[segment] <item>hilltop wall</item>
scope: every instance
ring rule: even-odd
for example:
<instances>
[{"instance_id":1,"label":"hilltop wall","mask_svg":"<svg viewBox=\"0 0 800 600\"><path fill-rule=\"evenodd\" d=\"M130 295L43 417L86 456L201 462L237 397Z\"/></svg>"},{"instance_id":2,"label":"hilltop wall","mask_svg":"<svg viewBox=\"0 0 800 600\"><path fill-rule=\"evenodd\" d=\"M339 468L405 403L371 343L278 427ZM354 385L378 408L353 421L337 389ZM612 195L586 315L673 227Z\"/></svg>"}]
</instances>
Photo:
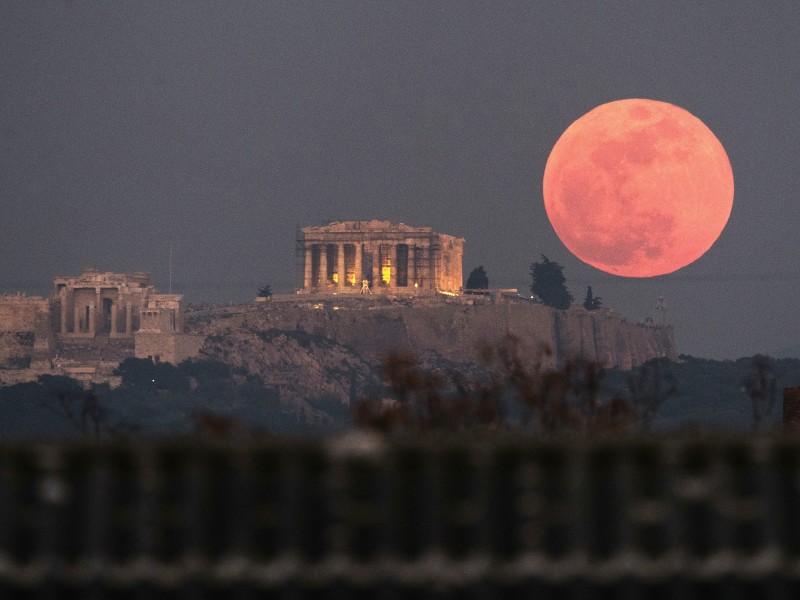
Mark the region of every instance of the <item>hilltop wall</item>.
<instances>
[{"instance_id":1,"label":"hilltop wall","mask_svg":"<svg viewBox=\"0 0 800 600\"><path fill-rule=\"evenodd\" d=\"M522 341L525 352L532 358L541 345L545 345L553 351L552 362L578 357L597 362L603 366L627 369L657 357L677 358L672 327L666 326L655 327L629 321L608 310L588 311L580 307L561 312L532 302L470 302L461 299L453 302L407 303L377 303L339 300L321 303L278 303L247 311L237 317L240 325L253 329L277 329L300 330L351 347L370 362L377 363L391 350L410 351L423 358L440 357L456 362L477 362L481 347L502 344L511 333Z\"/></svg>"},{"instance_id":2,"label":"hilltop wall","mask_svg":"<svg viewBox=\"0 0 800 600\"><path fill-rule=\"evenodd\" d=\"M0 295L0 332L34 332L36 328L36 314L49 311L49 302L44 298L19 294Z\"/></svg>"},{"instance_id":3,"label":"hilltop wall","mask_svg":"<svg viewBox=\"0 0 800 600\"><path fill-rule=\"evenodd\" d=\"M655 326L629 321L609 311L586 311L580 307L566 311L552 311L554 326L554 342L557 355L560 359L578 356L594 361L604 366L628 369L641 364L653 358L666 358L677 361L673 327L669 326Z\"/></svg>"},{"instance_id":4,"label":"hilltop wall","mask_svg":"<svg viewBox=\"0 0 800 600\"><path fill-rule=\"evenodd\" d=\"M12 294L14 295L0 295L0 369L13 369L26 368L30 363L34 347L34 333L37 327L37 319L48 312L48 301L40 297Z\"/></svg>"},{"instance_id":5,"label":"hilltop wall","mask_svg":"<svg viewBox=\"0 0 800 600\"><path fill-rule=\"evenodd\" d=\"M0 331L0 370L5 369L19 369L28 367L31 361L31 356L33 352L34 340L34 334L31 332L16 332Z\"/></svg>"}]
</instances>

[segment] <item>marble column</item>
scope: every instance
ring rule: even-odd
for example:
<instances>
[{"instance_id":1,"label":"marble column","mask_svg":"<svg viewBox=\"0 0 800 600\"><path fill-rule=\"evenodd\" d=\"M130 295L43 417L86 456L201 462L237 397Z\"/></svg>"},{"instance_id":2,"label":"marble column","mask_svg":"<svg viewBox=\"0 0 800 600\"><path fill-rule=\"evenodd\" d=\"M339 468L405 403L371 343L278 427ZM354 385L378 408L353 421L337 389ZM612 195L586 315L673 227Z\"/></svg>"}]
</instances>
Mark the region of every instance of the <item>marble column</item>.
<instances>
[{"instance_id":1,"label":"marble column","mask_svg":"<svg viewBox=\"0 0 800 600\"><path fill-rule=\"evenodd\" d=\"M88 322L89 320L88 330L90 337L94 337L96 332L96 323L97 315L96 306L93 302L89 305L89 309Z\"/></svg>"},{"instance_id":2,"label":"marble column","mask_svg":"<svg viewBox=\"0 0 800 600\"><path fill-rule=\"evenodd\" d=\"M354 245L355 251L354 266L355 276L355 280L354 287L360 290L362 286L363 281L363 277L362 252L362 245L359 243Z\"/></svg>"},{"instance_id":3,"label":"marble column","mask_svg":"<svg viewBox=\"0 0 800 600\"><path fill-rule=\"evenodd\" d=\"M380 271L381 273L380 256L380 244L373 244L371 252L373 257L372 266L372 287L376 288L381 285L381 278Z\"/></svg>"},{"instance_id":4,"label":"marble column","mask_svg":"<svg viewBox=\"0 0 800 600\"><path fill-rule=\"evenodd\" d=\"M132 307L129 301L125 306L126 313L125 326L125 333L129 336L132 332Z\"/></svg>"},{"instance_id":5,"label":"marble column","mask_svg":"<svg viewBox=\"0 0 800 600\"><path fill-rule=\"evenodd\" d=\"M118 307L117 303L112 303L111 307L110 322L110 337L115 337L117 333L117 311Z\"/></svg>"},{"instance_id":6,"label":"marble column","mask_svg":"<svg viewBox=\"0 0 800 600\"><path fill-rule=\"evenodd\" d=\"M429 258L429 269L430 287L433 289L439 289L438 274L440 270L438 262L440 259L440 254L434 245L428 247Z\"/></svg>"},{"instance_id":7,"label":"marble column","mask_svg":"<svg viewBox=\"0 0 800 600\"><path fill-rule=\"evenodd\" d=\"M337 255L337 288L341 290L345 285L346 276L345 261L345 249L344 244L341 243L337 245Z\"/></svg>"},{"instance_id":8,"label":"marble column","mask_svg":"<svg viewBox=\"0 0 800 600\"><path fill-rule=\"evenodd\" d=\"M327 248L327 244L321 244L320 247L319 275L318 280L318 287L326 287L328 282L328 271Z\"/></svg>"},{"instance_id":9,"label":"marble column","mask_svg":"<svg viewBox=\"0 0 800 600\"><path fill-rule=\"evenodd\" d=\"M73 301L73 307L74 319L73 332L78 333L82 331L84 324L82 323L81 306L79 306L77 302Z\"/></svg>"},{"instance_id":10,"label":"marble column","mask_svg":"<svg viewBox=\"0 0 800 600\"><path fill-rule=\"evenodd\" d=\"M389 256L390 278L389 287L396 288L398 284L397 279L397 244L393 244L389 246Z\"/></svg>"},{"instance_id":11,"label":"marble column","mask_svg":"<svg viewBox=\"0 0 800 600\"><path fill-rule=\"evenodd\" d=\"M60 334L67 334L67 295L66 288L62 287L59 292L60 298Z\"/></svg>"},{"instance_id":12,"label":"marble column","mask_svg":"<svg viewBox=\"0 0 800 600\"><path fill-rule=\"evenodd\" d=\"M306 289L312 287L312 271L313 245L307 244L305 248L304 282L303 287Z\"/></svg>"},{"instance_id":13,"label":"marble column","mask_svg":"<svg viewBox=\"0 0 800 600\"><path fill-rule=\"evenodd\" d=\"M417 281L416 274L415 251L415 246L412 244L407 244L407 264L406 268L407 274L407 285L412 288L414 288Z\"/></svg>"},{"instance_id":14,"label":"marble column","mask_svg":"<svg viewBox=\"0 0 800 600\"><path fill-rule=\"evenodd\" d=\"M95 313L93 321L93 327L95 333L103 330L103 322L104 318L101 294L100 288L96 288L95 293Z\"/></svg>"},{"instance_id":15,"label":"marble column","mask_svg":"<svg viewBox=\"0 0 800 600\"><path fill-rule=\"evenodd\" d=\"M423 245L420 249L420 253L423 265L418 275L423 279L424 283L423 288L430 289L434 287L434 271L432 262L431 249L430 245Z\"/></svg>"}]
</instances>

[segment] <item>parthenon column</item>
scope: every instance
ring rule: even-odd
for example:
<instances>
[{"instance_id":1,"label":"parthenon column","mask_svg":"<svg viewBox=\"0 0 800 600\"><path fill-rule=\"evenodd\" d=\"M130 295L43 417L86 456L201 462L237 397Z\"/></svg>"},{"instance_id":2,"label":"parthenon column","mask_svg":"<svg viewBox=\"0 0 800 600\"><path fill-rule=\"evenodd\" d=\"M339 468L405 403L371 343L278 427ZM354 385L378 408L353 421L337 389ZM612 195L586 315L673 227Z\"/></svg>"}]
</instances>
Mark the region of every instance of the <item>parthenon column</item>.
<instances>
[{"instance_id":1,"label":"parthenon column","mask_svg":"<svg viewBox=\"0 0 800 600\"><path fill-rule=\"evenodd\" d=\"M397 251L398 247L397 244L392 244L388 247L390 248L389 253L390 280L389 285L394 288L397 287Z\"/></svg>"},{"instance_id":2,"label":"parthenon column","mask_svg":"<svg viewBox=\"0 0 800 600\"><path fill-rule=\"evenodd\" d=\"M327 276L328 272L327 267L328 262L327 259L327 244L320 244L320 259L319 263L318 284L321 287L325 287L328 282Z\"/></svg>"},{"instance_id":3,"label":"parthenon column","mask_svg":"<svg viewBox=\"0 0 800 600\"><path fill-rule=\"evenodd\" d=\"M407 268L406 266L407 273L407 285L414 288L417 281L415 269L416 269L415 254L415 246L412 244L407 244Z\"/></svg>"},{"instance_id":4,"label":"parthenon column","mask_svg":"<svg viewBox=\"0 0 800 600\"><path fill-rule=\"evenodd\" d=\"M345 265L345 259L344 244L340 242L337 246L338 251L337 260L337 288L342 289L345 285L346 274Z\"/></svg>"},{"instance_id":5,"label":"parthenon column","mask_svg":"<svg viewBox=\"0 0 800 600\"><path fill-rule=\"evenodd\" d=\"M380 244L373 244L371 250L373 258L372 263L372 287L377 288L380 284L381 280L380 249Z\"/></svg>"},{"instance_id":6,"label":"parthenon column","mask_svg":"<svg viewBox=\"0 0 800 600\"><path fill-rule=\"evenodd\" d=\"M355 251L354 267L355 275L355 280L354 287L360 289L362 286L363 279L362 252L362 244L358 243L354 245Z\"/></svg>"},{"instance_id":7,"label":"parthenon column","mask_svg":"<svg viewBox=\"0 0 800 600\"><path fill-rule=\"evenodd\" d=\"M428 289L435 288L435 275L433 265L433 259L431 255L431 248L430 244L426 244L421 247L420 252L422 259L423 267L420 271L420 277L424 278L424 287Z\"/></svg>"},{"instance_id":8,"label":"parthenon column","mask_svg":"<svg viewBox=\"0 0 800 600\"><path fill-rule=\"evenodd\" d=\"M312 287L312 268L313 246L308 243L305 248L304 282L303 287L306 289Z\"/></svg>"},{"instance_id":9,"label":"parthenon column","mask_svg":"<svg viewBox=\"0 0 800 600\"><path fill-rule=\"evenodd\" d=\"M430 287L434 289L439 289L438 273L440 271L438 263L440 259L440 252L437 252L437 248L435 244L431 244L427 250L429 258Z\"/></svg>"}]
</instances>

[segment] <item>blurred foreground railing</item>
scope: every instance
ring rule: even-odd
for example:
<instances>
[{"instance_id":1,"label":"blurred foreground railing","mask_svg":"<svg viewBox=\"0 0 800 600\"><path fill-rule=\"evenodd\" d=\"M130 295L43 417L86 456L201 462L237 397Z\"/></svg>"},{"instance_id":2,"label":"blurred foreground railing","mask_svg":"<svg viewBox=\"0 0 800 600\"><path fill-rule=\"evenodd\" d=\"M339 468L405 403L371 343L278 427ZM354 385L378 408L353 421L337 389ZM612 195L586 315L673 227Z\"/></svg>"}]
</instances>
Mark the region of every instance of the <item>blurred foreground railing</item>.
<instances>
[{"instance_id":1,"label":"blurred foreground railing","mask_svg":"<svg viewBox=\"0 0 800 600\"><path fill-rule=\"evenodd\" d=\"M733 437L534 441L413 440L386 442L378 438L359 436L330 440L215 443L191 440L170 443L24 444L0 446L0 597L186 598L339 597L614 598L800 597L800 439L784 437Z\"/></svg>"}]
</instances>

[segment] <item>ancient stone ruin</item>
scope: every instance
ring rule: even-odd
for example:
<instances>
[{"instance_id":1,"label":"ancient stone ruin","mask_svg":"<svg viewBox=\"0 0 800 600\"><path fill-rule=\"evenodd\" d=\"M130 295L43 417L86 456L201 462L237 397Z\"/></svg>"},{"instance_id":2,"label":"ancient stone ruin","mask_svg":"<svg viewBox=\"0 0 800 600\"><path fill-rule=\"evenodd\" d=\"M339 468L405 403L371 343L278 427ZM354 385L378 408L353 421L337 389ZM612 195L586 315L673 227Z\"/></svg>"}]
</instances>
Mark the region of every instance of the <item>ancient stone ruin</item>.
<instances>
[{"instance_id":1,"label":"ancient stone ruin","mask_svg":"<svg viewBox=\"0 0 800 600\"><path fill-rule=\"evenodd\" d=\"M100 273L93 269L86 269L78 277L57 277L54 281L55 290L51 306L51 313L58 315L58 339L65 339L106 337L110 339L127 338L134 340L136 357L176 363L197 353L201 340L183 333L184 324L183 295L156 293L149 273L120 274L116 273Z\"/></svg>"},{"instance_id":2,"label":"ancient stone ruin","mask_svg":"<svg viewBox=\"0 0 800 600\"><path fill-rule=\"evenodd\" d=\"M323 226L303 228L301 241L304 261L303 293L381 293L385 294L438 292L443 293L459 293L462 287L462 260L464 239L436 232L431 227L413 227L402 223L396 224L381 220L333 222Z\"/></svg>"},{"instance_id":3,"label":"ancient stone ruin","mask_svg":"<svg viewBox=\"0 0 800 600\"><path fill-rule=\"evenodd\" d=\"M45 373L66 374L85 381L105 381L120 361L132 356L168 362L175 364L198 353L204 337L184 333L183 295L157 293L148 273L125 274L101 272L88 267L78 276L58 277L54 278L54 290L50 299L17 295L0 297L0 332L7 332L0 346L0 367L25 370L30 372L15 374L16 379L25 380Z\"/></svg>"},{"instance_id":4,"label":"ancient stone ruin","mask_svg":"<svg viewBox=\"0 0 800 600\"><path fill-rule=\"evenodd\" d=\"M180 319L182 296L174 294L155 294L149 273L122 274L116 273L100 273L90 267L77 276L55 277L52 310L57 316L57 335L64 338L92 338L103 335L113 338L132 338L141 325L141 313L147 306L155 306L172 314L172 319ZM178 328L172 327L173 331L181 330L177 322Z\"/></svg>"},{"instance_id":5,"label":"ancient stone ruin","mask_svg":"<svg viewBox=\"0 0 800 600\"><path fill-rule=\"evenodd\" d=\"M338 366L321 369L318 375L308 368L307 356L279 357L265 340L302 335L317 339L335 359L334 345L341 346L343 356L355 353L358 361L377 367L389 351L409 352L432 365L474 365L480 362L482 349L506 344L511 337L521 340L529 351L526 360L536 360L541 348L549 348L548 359L555 365L578 357L604 366L628 369L656 357L676 358L672 328L663 321L663 310L646 324L630 322L609 310L587 311L579 305L565 311L555 310L518 295L515 290L495 290L484 295L461 295L463 239L424 228L376 220L334 222L323 226L303 228L300 247L304 261L304 281L299 293L272 298L269 303L194 311L192 322L185 322L182 294L158 294L148 273L122 274L86 269L77 276L56 277L50 299L20 295L0 296L0 385L33 380L41 374L63 374L87 383L112 382L114 370L123 359L133 356L176 364L203 351L204 355L244 367L272 385L283 385L291 365L298 365L296 382L311 382L317 391ZM296 352L308 352L301 343Z\"/></svg>"}]
</instances>

